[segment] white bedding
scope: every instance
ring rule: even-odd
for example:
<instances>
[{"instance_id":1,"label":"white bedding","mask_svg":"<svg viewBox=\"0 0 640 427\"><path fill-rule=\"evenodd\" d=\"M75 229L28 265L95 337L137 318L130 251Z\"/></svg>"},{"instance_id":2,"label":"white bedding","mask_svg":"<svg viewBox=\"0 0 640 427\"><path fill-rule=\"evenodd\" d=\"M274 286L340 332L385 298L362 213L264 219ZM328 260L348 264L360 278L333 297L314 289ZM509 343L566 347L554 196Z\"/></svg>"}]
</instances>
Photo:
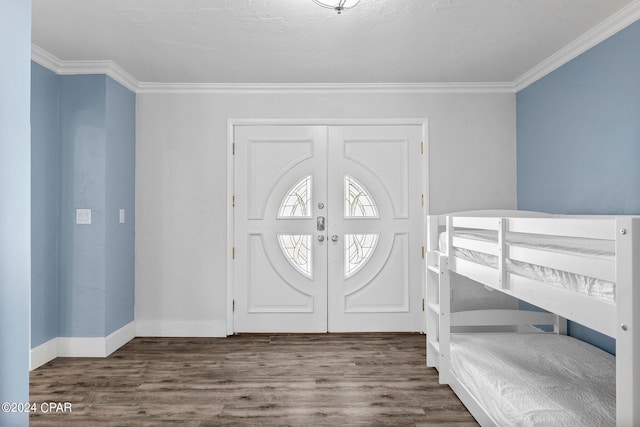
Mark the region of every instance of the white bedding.
<instances>
[{"instance_id":1,"label":"white bedding","mask_svg":"<svg viewBox=\"0 0 640 427\"><path fill-rule=\"evenodd\" d=\"M615 425L616 400L615 395L615 357L603 351L571 337L552 334L451 334L451 369L457 379L476 399L499 426L600 426Z\"/></svg>"},{"instance_id":2,"label":"white bedding","mask_svg":"<svg viewBox=\"0 0 640 427\"><path fill-rule=\"evenodd\" d=\"M609 301L615 301L615 284L608 281L567 272L547 267L520 262L507 259L506 264L509 272L568 289L572 291ZM615 256L615 245L613 241L564 237L532 235L520 233L507 233L506 238L507 244L528 247L537 248L560 253L577 254L602 259L613 260ZM455 247L454 256L495 268L498 268L498 258L492 255ZM497 232L482 230L455 231L454 236L490 242L498 242ZM441 252L446 252L447 246L446 232L439 235L439 248Z\"/></svg>"}]
</instances>

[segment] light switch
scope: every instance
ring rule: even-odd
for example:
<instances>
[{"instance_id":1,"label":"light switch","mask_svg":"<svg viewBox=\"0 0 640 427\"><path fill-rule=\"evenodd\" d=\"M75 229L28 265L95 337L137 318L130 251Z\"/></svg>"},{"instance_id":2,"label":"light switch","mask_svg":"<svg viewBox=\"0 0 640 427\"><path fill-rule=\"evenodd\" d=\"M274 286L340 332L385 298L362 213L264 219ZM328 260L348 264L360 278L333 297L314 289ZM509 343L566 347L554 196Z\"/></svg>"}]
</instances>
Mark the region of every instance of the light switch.
<instances>
[{"instance_id":1,"label":"light switch","mask_svg":"<svg viewBox=\"0 0 640 427\"><path fill-rule=\"evenodd\" d=\"M76 224L83 225L90 225L91 223L91 209L76 209Z\"/></svg>"},{"instance_id":2,"label":"light switch","mask_svg":"<svg viewBox=\"0 0 640 427\"><path fill-rule=\"evenodd\" d=\"M125 223L125 209L119 209L119 221L121 224Z\"/></svg>"}]
</instances>

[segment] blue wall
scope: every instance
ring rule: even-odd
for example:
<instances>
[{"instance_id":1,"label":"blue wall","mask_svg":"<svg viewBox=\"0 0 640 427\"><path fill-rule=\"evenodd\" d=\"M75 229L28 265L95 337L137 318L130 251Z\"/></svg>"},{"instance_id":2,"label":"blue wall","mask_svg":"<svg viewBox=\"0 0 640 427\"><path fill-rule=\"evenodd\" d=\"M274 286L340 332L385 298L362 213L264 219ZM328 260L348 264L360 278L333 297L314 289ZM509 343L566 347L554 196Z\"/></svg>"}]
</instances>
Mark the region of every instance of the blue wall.
<instances>
[{"instance_id":1,"label":"blue wall","mask_svg":"<svg viewBox=\"0 0 640 427\"><path fill-rule=\"evenodd\" d=\"M640 48L640 22L637 22L601 43L517 94L517 149L518 209L564 214L640 214ZM611 352L615 352L615 341L572 322L569 326L570 334Z\"/></svg>"},{"instance_id":2,"label":"blue wall","mask_svg":"<svg viewBox=\"0 0 640 427\"><path fill-rule=\"evenodd\" d=\"M105 337L105 241L104 218L106 121L105 117L106 75L79 75L75 76L60 76L60 105L61 165L61 229L60 252L61 256L60 303L60 337ZM92 225L75 225L75 208L92 208Z\"/></svg>"},{"instance_id":3,"label":"blue wall","mask_svg":"<svg viewBox=\"0 0 640 427\"><path fill-rule=\"evenodd\" d=\"M59 314L59 209L60 187L59 183L60 171L60 156L58 102L58 75L32 62L31 109L31 142L32 146L31 165L31 194L32 216L31 220L32 264L31 305L32 309L31 346L35 347L58 336Z\"/></svg>"},{"instance_id":4,"label":"blue wall","mask_svg":"<svg viewBox=\"0 0 640 427\"><path fill-rule=\"evenodd\" d=\"M556 213L621 214L640 214L640 48L640 21L628 27L517 94L517 150L518 208L523 209L538 210Z\"/></svg>"},{"instance_id":5,"label":"blue wall","mask_svg":"<svg viewBox=\"0 0 640 427\"><path fill-rule=\"evenodd\" d=\"M106 239L106 334L109 334L134 320L134 226L135 176L135 95L109 77L106 82L106 128L107 132L106 163L105 227ZM119 209L125 209L125 224L119 222Z\"/></svg>"},{"instance_id":6,"label":"blue wall","mask_svg":"<svg viewBox=\"0 0 640 427\"><path fill-rule=\"evenodd\" d=\"M0 402L29 402L29 380L31 251L30 178L31 171L30 136L30 97L31 1L0 0L0 67L2 74L0 81ZM0 410L0 425L28 426L28 414L6 413Z\"/></svg>"},{"instance_id":7,"label":"blue wall","mask_svg":"<svg viewBox=\"0 0 640 427\"><path fill-rule=\"evenodd\" d=\"M33 155L32 188L34 247L32 258L33 284L32 305L38 309L32 312L32 348L56 337L104 337L134 320L134 233L135 95L105 75L87 75L59 76L33 63L32 144ZM88 208L92 210L92 225L75 224L75 208ZM118 222L118 210L123 207L129 215L124 225Z\"/></svg>"}]
</instances>

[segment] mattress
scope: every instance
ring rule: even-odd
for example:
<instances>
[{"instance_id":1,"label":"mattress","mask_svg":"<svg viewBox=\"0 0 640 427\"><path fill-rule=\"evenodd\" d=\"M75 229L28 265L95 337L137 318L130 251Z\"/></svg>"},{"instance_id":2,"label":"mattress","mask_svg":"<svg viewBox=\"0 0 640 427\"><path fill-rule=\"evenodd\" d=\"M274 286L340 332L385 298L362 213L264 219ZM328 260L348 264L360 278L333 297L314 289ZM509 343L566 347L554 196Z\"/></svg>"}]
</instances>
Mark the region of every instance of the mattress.
<instances>
[{"instance_id":1,"label":"mattress","mask_svg":"<svg viewBox=\"0 0 640 427\"><path fill-rule=\"evenodd\" d=\"M571 337L552 334L451 334L451 370L459 382L472 394L494 421L500 426L614 426L616 408L615 389L615 357L599 349Z\"/></svg>"},{"instance_id":2,"label":"mattress","mask_svg":"<svg viewBox=\"0 0 640 427\"><path fill-rule=\"evenodd\" d=\"M537 265L506 259L507 271L515 274L561 287L575 292L609 301L615 301L615 284L604 280ZM614 260L615 254L615 242L606 240L534 235L522 233L506 233L506 244L511 245L542 249L547 251L570 254L576 254L599 259ZM492 255L461 248L454 248L454 256L494 268L498 268L498 258ZM453 236L497 243L498 239L497 232L484 230L475 230L467 229L463 231L457 229ZM447 248L446 232L439 235L439 248L441 252L446 252Z\"/></svg>"}]
</instances>

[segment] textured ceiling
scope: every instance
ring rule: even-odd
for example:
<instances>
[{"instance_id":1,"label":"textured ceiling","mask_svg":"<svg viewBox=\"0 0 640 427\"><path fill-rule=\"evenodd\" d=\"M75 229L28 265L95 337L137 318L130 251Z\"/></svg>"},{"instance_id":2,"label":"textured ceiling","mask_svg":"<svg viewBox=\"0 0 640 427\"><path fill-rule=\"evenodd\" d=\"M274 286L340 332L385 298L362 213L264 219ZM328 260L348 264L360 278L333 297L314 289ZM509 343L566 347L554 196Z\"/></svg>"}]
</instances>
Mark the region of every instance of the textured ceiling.
<instances>
[{"instance_id":1,"label":"textured ceiling","mask_svg":"<svg viewBox=\"0 0 640 427\"><path fill-rule=\"evenodd\" d=\"M112 60L141 82L176 83L398 83L511 82L629 4L632 0L362 0L357 7L338 15L331 10L318 7L310 0L33 0L32 42L62 60Z\"/></svg>"}]
</instances>

